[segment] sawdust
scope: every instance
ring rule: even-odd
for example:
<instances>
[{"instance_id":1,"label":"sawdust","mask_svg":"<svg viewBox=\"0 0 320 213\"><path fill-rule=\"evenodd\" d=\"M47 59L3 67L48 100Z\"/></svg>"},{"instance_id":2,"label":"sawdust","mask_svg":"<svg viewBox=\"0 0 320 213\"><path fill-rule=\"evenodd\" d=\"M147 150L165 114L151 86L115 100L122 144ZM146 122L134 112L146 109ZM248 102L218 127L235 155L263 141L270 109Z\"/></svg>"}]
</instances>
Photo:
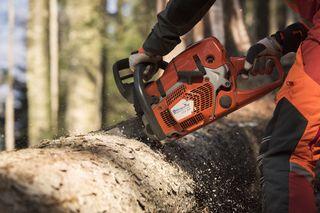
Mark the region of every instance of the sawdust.
<instances>
[{"instance_id":1,"label":"sawdust","mask_svg":"<svg viewBox=\"0 0 320 213\"><path fill-rule=\"evenodd\" d=\"M274 107L274 95L270 95L240 110L217 122L183 138L176 142L161 145L155 142L144 140L151 147L156 151L162 153L166 156L166 160L177 165L191 177L195 183L195 196L197 201L197 205L194 211L199 212L246 212L260 212L260 191L256 166L256 158L260 141L267 123L272 114ZM117 127L112 129L112 133L118 134L130 137L144 137L133 130L132 133L130 123L129 126L125 123Z\"/></svg>"},{"instance_id":2,"label":"sawdust","mask_svg":"<svg viewBox=\"0 0 320 213\"><path fill-rule=\"evenodd\" d=\"M153 149L159 150L166 155L168 161L177 164L192 177L195 182L195 196L197 200L197 207L196 211L203 212L235 212L239 213L256 212L260 212L260 191L256 166L256 159L259 141L263 134L264 128L272 113L274 106L271 95L259 101L246 107L231 115L180 140L174 143L169 143L162 146L157 146Z\"/></svg>"}]
</instances>

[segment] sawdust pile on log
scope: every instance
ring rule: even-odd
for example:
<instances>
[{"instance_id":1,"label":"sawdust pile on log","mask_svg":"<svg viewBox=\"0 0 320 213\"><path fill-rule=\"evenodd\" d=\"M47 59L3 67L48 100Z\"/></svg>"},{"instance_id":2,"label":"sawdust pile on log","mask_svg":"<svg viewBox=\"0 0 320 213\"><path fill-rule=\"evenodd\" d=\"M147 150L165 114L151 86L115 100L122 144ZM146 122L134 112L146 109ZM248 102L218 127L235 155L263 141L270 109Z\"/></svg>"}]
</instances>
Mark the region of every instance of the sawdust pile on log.
<instances>
[{"instance_id":1,"label":"sawdust pile on log","mask_svg":"<svg viewBox=\"0 0 320 213\"><path fill-rule=\"evenodd\" d=\"M85 135L67 137L52 141L43 141L40 146L34 148L0 154L0 212L139 212L259 212L259 187L256 170L255 159L257 143L269 114L264 117L259 116L255 117L255 112L259 113L270 99L265 99L229 117L184 138L177 142L165 144L161 144L148 140L141 132L139 123L135 118L120 124L109 130L96 132Z\"/></svg>"}]
</instances>

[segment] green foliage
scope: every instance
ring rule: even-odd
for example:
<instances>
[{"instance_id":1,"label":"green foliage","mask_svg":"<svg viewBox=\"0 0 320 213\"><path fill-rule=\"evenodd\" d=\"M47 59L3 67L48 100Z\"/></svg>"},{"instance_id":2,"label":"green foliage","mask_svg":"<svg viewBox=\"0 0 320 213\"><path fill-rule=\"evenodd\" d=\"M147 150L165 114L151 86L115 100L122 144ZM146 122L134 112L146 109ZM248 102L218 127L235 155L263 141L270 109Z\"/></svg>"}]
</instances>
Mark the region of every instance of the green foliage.
<instances>
[{"instance_id":1,"label":"green foliage","mask_svg":"<svg viewBox=\"0 0 320 213\"><path fill-rule=\"evenodd\" d=\"M118 12L114 15L109 14L107 18L106 36L106 44L107 52L106 56L108 60L107 73L107 90L105 99L107 103L106 118L105 125L103 126L114 124L129 117L134 115L133 107L128 104L120 95L113 80L112 67L114 62L120 59L128 57L131 52L141 47L150 30L156 21L155 10L156 8L154 0L144 0L142 3L141 0L134 0L132 1L122 1L123 5L118 5Z\"/></svg>"}]
</instances>

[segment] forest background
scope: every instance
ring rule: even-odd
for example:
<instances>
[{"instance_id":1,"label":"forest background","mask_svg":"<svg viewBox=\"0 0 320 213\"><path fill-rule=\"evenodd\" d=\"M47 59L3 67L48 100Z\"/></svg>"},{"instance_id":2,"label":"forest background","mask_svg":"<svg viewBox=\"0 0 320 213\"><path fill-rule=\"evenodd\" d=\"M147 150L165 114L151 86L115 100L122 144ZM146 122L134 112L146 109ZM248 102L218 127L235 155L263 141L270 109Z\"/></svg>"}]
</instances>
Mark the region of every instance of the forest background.
<instances>
[{"instance_id":1,"label":"forest background","mask_svg":"<svg viewBox=\"0 0 320 213\"><path fill-rule=\"evenodd\" d=\"M113 81L112 70L112 65L116 60L126 57L133 51L139 48L156 22L156 14L164 8L167 0L15 0L0 0L0 149L22 148L39 143L42 139L53 139L63 135L80 134L107 127L121 121L134 116L134 111L119 94ZM211 35L216 36L226 47L229 54L234 56L243 55L252 43L281 29L297 20L296 15L287 8L284 1L272 0L259 1L249 0L218 0L199 24L190 32L182 38L183 42L170 54L164 58L170 60L187 46Z\"/></svg>"}]
</instances>

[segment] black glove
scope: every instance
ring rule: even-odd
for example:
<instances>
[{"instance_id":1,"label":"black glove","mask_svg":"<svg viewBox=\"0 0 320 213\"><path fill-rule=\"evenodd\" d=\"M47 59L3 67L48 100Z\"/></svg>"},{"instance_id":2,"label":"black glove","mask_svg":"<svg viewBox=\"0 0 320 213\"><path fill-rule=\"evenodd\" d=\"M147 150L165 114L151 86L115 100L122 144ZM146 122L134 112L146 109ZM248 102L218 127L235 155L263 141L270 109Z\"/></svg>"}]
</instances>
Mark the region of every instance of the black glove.
<instances>
[{"instance_id":1,"label":"black glove","mask_svg":"<svg viewBox=\"0 0 320 213\"><path fill-rule=\"evenodd\" d=\"M272 60L268 60L266 56L272 56L280 58L290 52L296 52L298 49L302 41L305 40L308 34L308 28L303 24L298 22L289 26L285 29L276 33L270 37L265 38L260 41L249 49L246 57L245 70L249 73L254 75L259 74L264 74L272 72L274 64Z\"/></svg>"},{"instance_id":2,"label":"black glove","mask_svg":"<svg viewBox=\"0 0 320 213\"><path fill-rule=\"evenodd\" d=\"M276 57L277 58L281 58L282 56L282 47L277 41L274 37L266 37L255 44L249 49L246 57L245 66L245 70L251 72L249 73L253 75L262 74L270 74L273 70L274 64L273 60L269 59L268 60L268 56Z\"/></svg>"}]
</instances>

